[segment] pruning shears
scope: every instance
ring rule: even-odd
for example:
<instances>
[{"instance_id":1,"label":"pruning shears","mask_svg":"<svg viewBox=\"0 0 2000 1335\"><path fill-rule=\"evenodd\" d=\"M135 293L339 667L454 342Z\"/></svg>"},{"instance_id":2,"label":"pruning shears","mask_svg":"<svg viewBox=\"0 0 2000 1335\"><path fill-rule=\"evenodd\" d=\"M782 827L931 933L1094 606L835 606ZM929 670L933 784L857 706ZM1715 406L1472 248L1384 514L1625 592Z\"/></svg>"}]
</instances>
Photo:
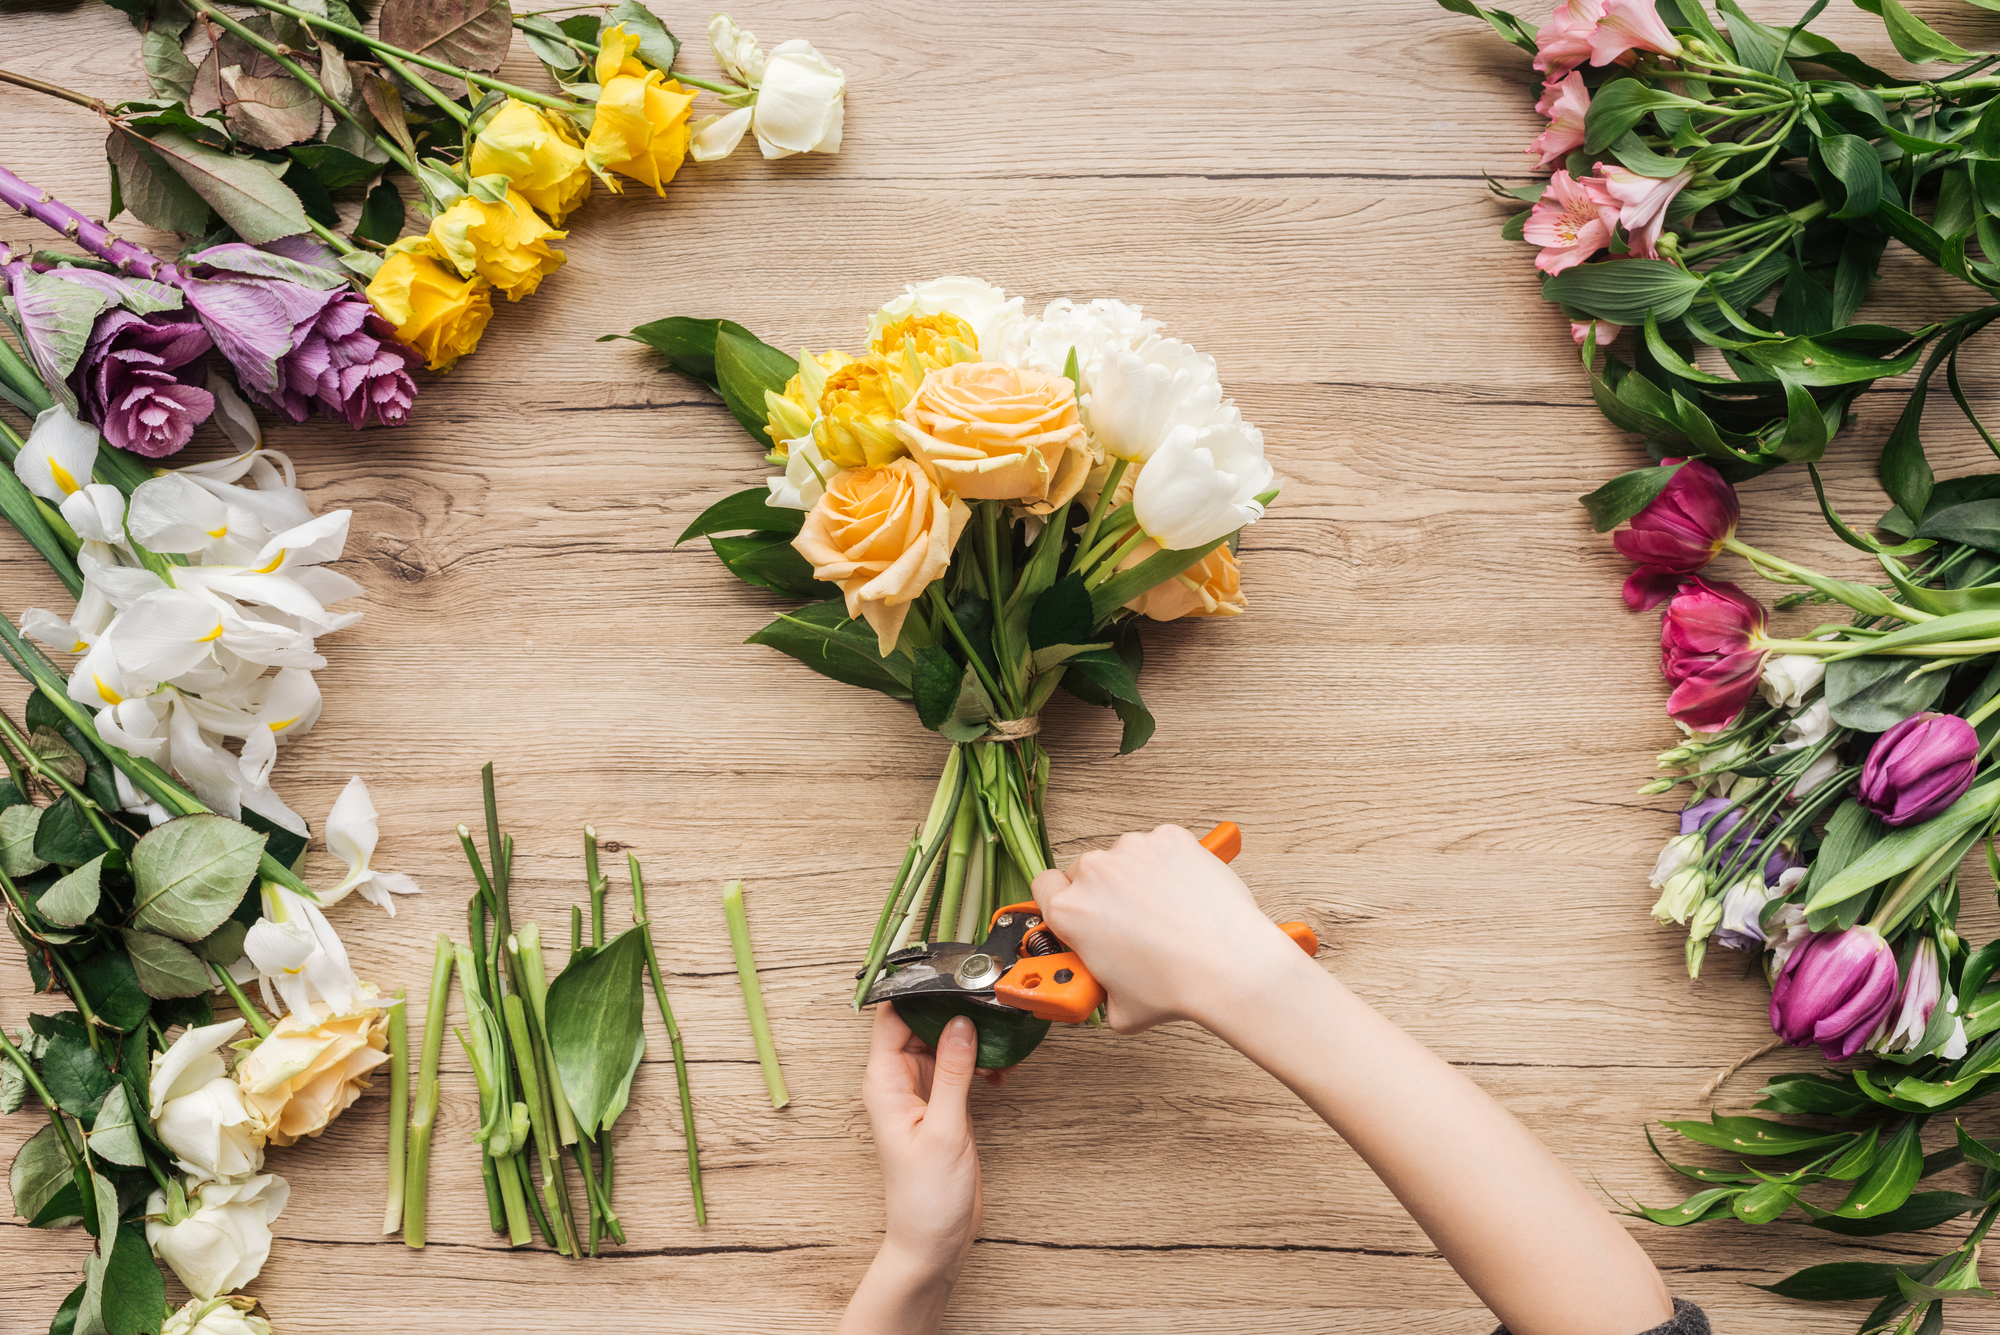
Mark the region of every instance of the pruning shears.
<instances>
[{"instance_id":1,"label":"pruning shears","mask_svg":"<svg viewBox=\"0 0 2000 1335\"><path fill-rule=\"evenodd\" d=\"M943 941L912 946L890 954L883 961L886 971L865 994L863 1005L921 997L958 998L993 1010L1069 1024L1082 1023L1104 1004L1107 994L1082 961L1046 924L1033 900L999 907L992 916L986 938L978 943ZM1203 847L1227 864L1242 850L1242 832L1234 823L1225 821L1200 840ZM1320 941L1305 922L1287 922L1279 927L1310 956L1317 953Z\"/></svg>"}]
</instances>

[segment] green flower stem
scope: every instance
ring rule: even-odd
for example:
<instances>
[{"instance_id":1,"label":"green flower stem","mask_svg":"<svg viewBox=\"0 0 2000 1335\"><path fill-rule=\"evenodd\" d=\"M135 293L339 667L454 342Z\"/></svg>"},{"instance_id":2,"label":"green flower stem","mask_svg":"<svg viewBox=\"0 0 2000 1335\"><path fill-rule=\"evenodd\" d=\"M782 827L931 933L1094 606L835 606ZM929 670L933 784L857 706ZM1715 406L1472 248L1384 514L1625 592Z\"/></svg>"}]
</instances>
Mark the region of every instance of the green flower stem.
<instances>
[{"instance_id":1,"label":"green flower stem","mask_svg":"<svg viewBox=\"0 0 2000 1335\"><path fill-rule=\"evenodd\" d=\"M381 58L383 64L418 92L422 96L443 111L463 128L469 128L471 121L470 113L454 100L421 76L402 58L378 47L372 47ZM248 3L258 4L260 0L247 0Z\"/></svg>"},{"instance_id":2,"label":"green flower stem","mask_svg":"<svg viewBox=\"0 0 2000 1335\"><path fill-rule=\"evenodd\" d=\"M347 106L327 92L317 79L284 54L284 49L262 37L222 11L209 0L187 0L190 6L274 61L288 74L302 84L338 118L345 120L367 135L403 170L414 177L418 174L415 164L394 141L374 132ZM360 35L343 26L335 25L344 36L359 39ZM302 11L294 11L292 15L306 22L310 17ZM248 0L252 3L268 4L268 0ZM320 19L322 27L329 21Z\"/></svg>"},{"instance_id":3,"label":"green flower stem","mask_svg":"<svg viewBox=\"0 0 2000 1335\"><path fill-rule=\"evenodd\" d=\"M958 806L960 787L969 781L970 764L965 744L955 745L949 755L924 826L913 838L911 849L890 892L858 980L852 1004L858 1010L879 973L890 944L890 926L910 910L944 844Z\"/></svg>"},{"instance_id":4,"label":"green flower stem","mask_svg":"<svg viewBox=\"0 0 2000 1335\"><path fill-rule=\"evenodd\" d=\"M701 88L725 97L739 97L751 93L755 90L724 81L704 79L677 71L669 71L668 76L686 85ZM580 53L594 57L602 50L601 45L565 34L564 43ZM521 19L542 16L538 13L516 16L513 20L513 27L529 31ZM249 0L253 3L262 3L264 0ZM546 38L548 33L535 34Z\"/></svg>"},{"instance_id":5,"label":"green flower stem","mask_svg":"<svg viewBox=\"0 0 2000 1335\"><path fill-rule=\"evenodd\" d=\"M382 1232L392 1234L400 1231L404 1206L406 1153L408 1127L409 1077L407 1059L407 1019L403 988L394 993L395 1003L388 1008L387 1025L390 1089L388 1144L388 1184Z\"/></svg>"},{"instance_id":6,"label":"green flower stem","mask_svg":"<svg viewBox=\"0 0 2000 1335\"><path fill-rule=\"evenodd\" d=\"M57 788L74 801L90 823L99 840L108 852L119 852L120 848L101 816L98 804L70 782L36 752L4 712L0 712L0 734L18 752L30 771Z\"/></svg>"},{"instance_id":7,"label":"green flower stem","mask_svg":"<svg viewBox=\"0 0 2000 1335\"><path fill-rule=\"evenodd\" d=\"M339 254L346 255L362 253L359 247L354 246L349 240L333 230L308 217L307 224L312 233L331 247Z\"/></svg>"},{"instance_id":8,"label":"green flower stem","mask_svg":"<svg viewBox=\"0 0 2000 1335\"><path fill-rule=\"evenodd\" d=\"M212 963L206 963L210 973L227 993L250 1028L262 1039L270 1036L271 1028L259 1010L230 974L226 968Z\"/></svg>"},{"instance_id":9,"label":"green flower stem","mask_svg":"<svg viewBox=\"0 0 2000 1335\"><path fill-rule=\"evenodd\" d=\"M953 823L946 859L937 917L950 930L959 923L961 898L965 895L968 876L968 860L972 853L975 834L978 824L978 789L973 785L965 785ZM969 939L961 932L954 932L953 940Z\"/></svg>"},{"instance_id":10,"label":"green flower stem","mask_svg":"<svg viewBox=\"0 0 2000 1335\"><path fill-rule=\"evenodd\" d=\"M607 883L600 871L596 830L587 824L584 828L584 845L586 872L591 908L591 943L594 949L604 945L605 927L605 903Z\"/></svg>"},{"instance_id":11,"label":"green flower stem","mask_svg":"<svg viewBox=\"0 0 2000 1335\"><path fill-rule=\"evenodd\" d=\"M789 1102L789 1097L770 1032L751 946L743 900L744 887L742 881L732 881L724 887L722 898L725 916L749 1023L773 1108L784 1108Z\"/></svg>"},{"instance_id":12,"label":"green flower stem","mask_svg":"<svg viewBox=\"0 0 2000 1335\"><path fill-rule=\"evenodd\" d=\"M511 1177L514 1183L513 1190L523 1203L543 1238L551 1248L560 1251L558 1235L543 1205L542 1198L534 1191L532 1174L525 1147L497 1166L502 1179L503 1196L507 1189L507 1181ZM531 1236L522 1241L533 1241Z\"/></svg>"},{"instance_id":13,"label":"green flower stem","mask_svg":"<svg viewBox=\"0 0 2000 1335\"><path fill-rule=\"evenodd\" d=\"M60 952L51 949L46 954L64 980L65 988L84 1019L86 1037L92 1050L109 1065L116 1059L116 1052L106 1053L100 1038L101 1025L80 983L68 962Z\"/></svg>"},{"instance_id":14,"label":"green flower stem","mask_svg":"<svg viewBox=\"0 0 2000 1335\"><path fill-rule=\"evenodd\" d=\"M660 966L645 903L642 871L636 857L628 853L628 870L632 892L634 922L641 930L648 972L663 1025L668 1035L676 1078L693 1206L698 1226L706 1226L705 1199L696 1127L692 1112L691 1094L683 1041L664 987L664 973ZM610 1138L605 1138L607 1193L611 1177Z\"/></svg>"},{"instance_id":15,"label":"green flower stem","mask_svg":"<svg viewBox=\"0 0 2000 1335\"><path fill-rule=\"evenodd\" d=\"M503 1218L510 1245L516 1247L531 1243L533 1236L527 1195L522 1186L523 1170L516 1155L497 1159L489 1155L482 1155L482 1162L495 1179L501 1202Z\"/></svg>"},{"instance_id":16,"label":"green flower stem","mask_svg":"<svg viewBox=\"0 0 2000 1335\"><path fill-rule=\"evenodd\" d=\"M522 925L509 949L518 948L518 961L525 986L523 990L531 1010L538 1053L546 1057L540 1074L550 1095L550 1100L560 1144L575 1145L579 1132L572 1110L555 1072L546 1021L547 983L545 961L541 949L538 925L530 922Z\"/></svg>"},{"instance_id":17,"label":"green flower stem","mask_svg":"<svg viewBox=\"0 0 2000 1335\"><path fill-rule=\"evenodd\" d=\"M2000 650L2000 637L1947 642L1938 644L1893 646L1878 648L1855 642L1809 640L1805 641L1767 639L1758 641L1759 647L1780 653L1828 657L1851 653L1860 647L1870 656L1936 658L1971 658Z\"/></svg>"},{"instance_id":18,"label":"green flower stem","mask_svg":"<svg viewBox=\"0 0 2000 1335\"><path fill-rule=\"evenodd\" d=\"M1805 567L1750 546L1731 535L1722 539L1721 548L1745 559L1767 580L1784 583L1808 583L1826 578ZM1889 605L1897 617L1910 623L1919 623L1937 619L1933 614L1889 600Z\"/></svg>"},{"instance_id":19,"label":"green flower stem","mask_svg":"<svg viewBox=\"0 0 2000 1335\"><path fill-rule=\"evenodd\" d=\"M573 1257L578 1255L561 1166L562 1162L548 1098L540 1077L524 999L517 991L503 998L505 1021L521 1080L541 1172L540 1202L555 1233L552 1241L560 1253Z\"/></svg>"},{"instance_id":20,"label":"green flower stem","mask_svg":"<svg viewBox=\"0 0 2000 1335\"><path fill-rule=\"evenodd\" d=\"M1086 577L1086 587L1094 590L1117 574L1120 563L1137 551L1149 538L1142 529L1135 525L1124 543L1120 546Z\"/></svg>"},{"instance_id":21,"label":"green flower stem","mask_svg":"<svg viewBox=\"0 0 2000 1335\"><path fill-rule=\"evenodd\" d=\"M927 591L934 607L965 654L983 688L997 707L1006 707L1007 698L988 671L982 658L958 623L942 593L940 582L933 581Z\"/></svg>"},{"instance_id":22,"label":"green flower stem","mask_svg":"<svg viewBox=\"0 0 2000 1335\"><path fill-rule=\"evenodd\" d=\"M402 1225L405 1244L418 1249L426 1245L426 1224L429 1150L439 1102L438 1068L442 1047L445 1016L456 951L449 937L439 933L423 1031L418 1082L410 1117L407 1178Z\"/></svg>"},{"instance_id":23,"label":"green flower stem","mask_svg":"<svg viewBox=\"0 0 2000 1335\"><path fill-rule=\"evenodd\" d=\"M494 1159L482 1152L480 1158L482 1181L488 1207L490 1230L497 1234L507 1231L507 1219L503 1202L500 1193L499 1178Z\"/></svg>"},{"instance_id":24,"label":"green flower stem","mask_svg":"<svg viewBox=\"0 0 2000 1335\"><path fill-rule=\"evenodd\" d=\"M1092 546L1105 517L1111 508L1113 499L1131 462L1123 458L1116 458L1112 464L1109 473L1077 542L1077 551L1088 551Z\"/></svg>"},{"instance_id":25,"label":"green flower stem","mask_svg":"<svg viewBox=\"0 0 2000 1335\"><path fill-rule=\"evenodd\" d=\"M1107 554L1129 542L1134 535L1142 532L1138 525L1129 520L1121 525L1115 512L1106 525L1107 530L1094 546L1086 550L1080 549L1072 561L1071 572L1088 576Z\"/></svg>"},{"instance_id":26,"label":"green flower stem","mask_svg":"<svg viewBox=\"0 0 2000 1335\"><path fill-rule=\"evenodd\" d=\"M1953 847L1956 841L1941 847L1907 873L1882 902L1866 925L1887 937L1929 896L1934 881L1941 878L1934 875L1940 862Z\"/></svg>"}]
</instances>

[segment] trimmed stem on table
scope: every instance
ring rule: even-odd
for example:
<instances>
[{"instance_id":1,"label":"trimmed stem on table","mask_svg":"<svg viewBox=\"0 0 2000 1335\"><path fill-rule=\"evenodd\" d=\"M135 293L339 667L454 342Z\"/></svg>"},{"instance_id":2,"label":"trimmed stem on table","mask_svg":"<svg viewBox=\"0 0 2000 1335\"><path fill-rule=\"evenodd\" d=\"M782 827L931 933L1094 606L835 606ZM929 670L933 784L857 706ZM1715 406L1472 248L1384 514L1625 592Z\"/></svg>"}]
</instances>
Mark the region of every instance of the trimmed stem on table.
<instances>
[{"instance_id":1,"label":"trimmed stem on table","mask_svg":"<svg viewBox=\"0 0 2000 1335\"><path fill-rule=\"evenodd\" d=\"M744 882L734 880L725 886L722 897L725 916L747 1014L773 1108L784 1108L789 1102L789 1097L770 1031L750 941L743 899Z\"/></svg>"},{"instance_id":2,"label":"trimmed stem on table","mask_svg":"<svg viewBox=\"0 0 2000 1335\"><path fill-rule=\"evenodd\" d=\"M394 993L395 1003L389 1009L387 1018L390 1089L388 1144L388 1185L382 1232L392 1234L400 1231L405 1203L405 1174L408 1125L409 1079L407 1060L407 1019L403 988Z\"/></svg>"},{"instance_id":3,"label":"trimmed stem on table","mask_svg":"<svg viewBox=\"0 0 2000 1335\"><path fill-rule=\"evenodd\" d=\"M691 1093L682 1038L665 991L663 971L660 966L645 903L642 871L636 856L628 854L628 870L632 892L634 921L641 931L647 966L660 1016L669 1039L684 1130L684 1137L692 1199L698 1225L706 1226L705 1201L696 1129L692 1112ZM612 1178L611 1143L607 1135L604 1142L606 1191Z\"/></svg>"},{"instance_id":4,"label":"trimmed stem on table","mask_svg":"<svg viewBox=\"0 0 2000 1335\"><path fill-rule=\"evenodd\" d=\"M574 1257L578 1255L559 1146L553 1124L553 1112L540 1074L524 1000L517 991L502 998L505 1022L521 1081L541 1173L541 1204L554 1233L554 1244L563 1254Z\"/></svg>"},{"instance_id":5,"label":"trimmed stem on table","mask_svg":"<svg viewBox=\"0 0 2000 1335\"><path fill-rule=\"evenodd\" d=\"M442 1046L444 1023L456 951L449 937L439 933L423 1032L418 1083L411 1110L403 1225L404 1242L417 1249L426 1245L426 1225L429 1149L439 1103L438 1068Z\"/></svg>"}]
</instances>

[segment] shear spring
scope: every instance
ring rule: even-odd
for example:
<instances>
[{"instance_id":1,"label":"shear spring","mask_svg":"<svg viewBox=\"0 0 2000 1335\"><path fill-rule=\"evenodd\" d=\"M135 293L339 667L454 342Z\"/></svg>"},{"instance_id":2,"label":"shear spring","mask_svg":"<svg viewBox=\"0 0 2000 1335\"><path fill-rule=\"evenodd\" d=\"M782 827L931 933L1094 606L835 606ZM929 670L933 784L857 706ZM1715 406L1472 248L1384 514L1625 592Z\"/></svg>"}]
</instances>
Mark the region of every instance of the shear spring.
<instances>
[{"instance_id":1,"label":"shear spring","mask_svg":"<svg viewBox=\"0 0 2000 1335\"><path fill-rule=\"evenodd\" d=\"M1021 940L1020 953L1027 956L1044 956L1061 953L1065 950L1065 946L1046 925L1038 925L1027 932Z\"/></svg>"}]
</instances>

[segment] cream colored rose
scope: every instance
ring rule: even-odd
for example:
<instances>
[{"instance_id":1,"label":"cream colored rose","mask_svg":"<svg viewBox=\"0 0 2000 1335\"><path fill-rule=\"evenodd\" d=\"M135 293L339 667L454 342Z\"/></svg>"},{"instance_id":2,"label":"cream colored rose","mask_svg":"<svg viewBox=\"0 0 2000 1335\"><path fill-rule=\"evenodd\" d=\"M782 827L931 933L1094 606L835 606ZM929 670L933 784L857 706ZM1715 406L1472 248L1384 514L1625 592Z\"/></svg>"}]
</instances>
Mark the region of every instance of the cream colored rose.
<instances>
[{"instance_id":1,"label":"cream colored rose","mask_svg":"<svg viewBox=\"0 0 2000 1335\"><path fill-rule=\"evenodd\" d=\"M938 484L964 498L1013 501L1030 514L1046 515L1067 504L1079 491L1094 462L1079 415L1072 384L1066 379L991 362L968 362L930 370L896 425L897 434Z\"/></svg>"},{"instance_id":2,"label":"cream colored rose","mask_svg":"<svg viewBox=\"0 0 2000 1335\"><path fill-rule=\"evenodd\" d=\"M865 619L877 634L880 653L893 653L910 606L949 566L951 555L970 513L964 502L941 490L917 463L904 457L879 468L850 469L834 476L792 545L813 565L815 577L841 586L849 615Z\"/></svg>"},{"instance_id":3,"label":"cream colored rose","mask_svg":"<svg viewBox=\"0 0 2000 1335\"><path fill-rule=\"evenodd\" d=\"M374 989L365 985L350 1009L338 1014L324 1004L286 1016L264 1039L239 1058L234 1074L243 1091L245 1103L272 1146L290 1146L303 1136L317 1136L368 1087L366 1073L387 1061L387 1013L373 1004Z\"/></svg>"},{"instance_id":4,"label":"cream colored rose","mask_svg":"<svg viewBox=\"0 0 2000 1335\"><path fill-rule=\"evenodd\" d=\"M241 1295L231 1295L210 1299L194 1298L167 1318L161 1335L272 1335L272 1328L264 1318L254 1315L257 1300Z\"/></svg>"},{"instance_id":5,"label":"cream colored rose","mask_svg":"<svg viewBox=\"0 0 2000 1335\"><path fill-rule=\"evenodd\" d=\"M1246 602L1241 588L1239 563L1226 542L1183 572L1158 585L1125 604L1127 608L1156 621L1168 621L1187 616L1232 616L1244 613ZM1149 540L1119 564L1121 569L1129 568L1157 553L1161 549Z\"/></svg>"}]
</instances>

